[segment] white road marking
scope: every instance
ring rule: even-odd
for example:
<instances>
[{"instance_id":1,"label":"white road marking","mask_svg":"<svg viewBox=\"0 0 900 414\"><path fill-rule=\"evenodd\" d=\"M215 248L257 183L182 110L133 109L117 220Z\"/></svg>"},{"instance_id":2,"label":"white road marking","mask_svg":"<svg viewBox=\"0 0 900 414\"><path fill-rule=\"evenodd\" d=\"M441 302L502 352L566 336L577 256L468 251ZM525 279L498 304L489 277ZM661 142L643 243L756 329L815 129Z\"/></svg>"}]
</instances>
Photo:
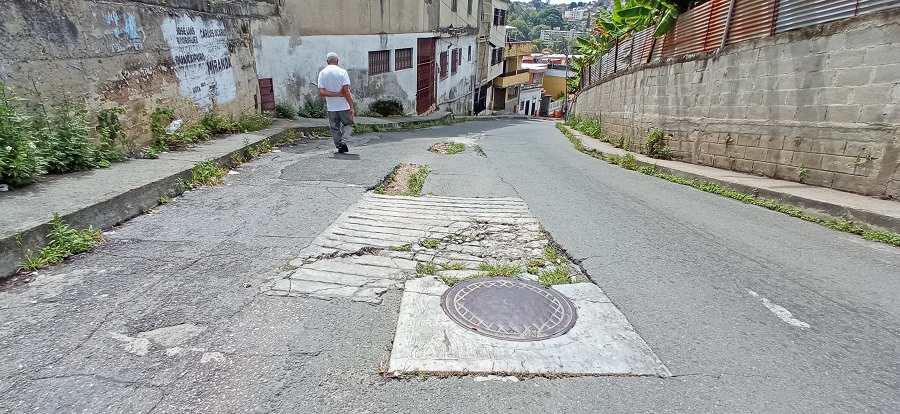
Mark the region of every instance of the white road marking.
<instances>
[{"instance_id":1,"label":"white road marking","mask_svg":"<svg viewBox=\"0 0 900 414\"><path fill-rule=\"evenodd\" d=\"M779 305L773 303L768 299L761 296L753 290L747 289L748 293L762 302L764 306L781 319L788 324L802 328L809 328L810 325L793 317L791 312Z\"/></svg>"}]
</instances>

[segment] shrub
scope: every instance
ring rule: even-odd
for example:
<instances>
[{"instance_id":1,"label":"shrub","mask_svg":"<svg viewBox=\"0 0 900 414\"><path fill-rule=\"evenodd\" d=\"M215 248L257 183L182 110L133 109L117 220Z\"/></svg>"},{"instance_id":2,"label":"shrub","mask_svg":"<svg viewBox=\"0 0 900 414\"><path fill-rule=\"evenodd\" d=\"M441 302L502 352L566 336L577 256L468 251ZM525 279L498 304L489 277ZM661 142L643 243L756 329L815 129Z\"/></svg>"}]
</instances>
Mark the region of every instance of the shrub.
<instances>
[{"instance_id":1,"label":"shrub","mask_svg":"<svg viewBox=\"0 0 900 414\"><path fill-rule=\"evenodd\" d=\"M97 164L95 160L95 151L88 137L88 128L86 120L86 111L83 103L73 101L69 96L65 96L56 104L51 107L49 115L45 110L44 115L38 118L40 128L37 132L39 138L38 147L46 161L48 173L65 173L95 168Z\"/></svg>"},{"instance_id":2,"label":"shrub","mask_svg":"<svg viewBox=\"0 0 900 414\"><path fill-rule=\"evenodd\" d=\"M403 104L396 100L389 99L387 100L378 100L368 106L371 111L383 117L392 116L400 116L404 114Z\"/></svg>"},{"instance_id":3,"label":"shrub","mask_svg":"<svg viewBox=\"0 0 900 414\"><path fill-rule=\"evenodd\" d=\"M100 137L100 141L95 153L96 163L101 166L108 166L112 162L118 162L123 160L125 152L130 154L134 152L134 142L126 138L124 131L117 115L126 113L123 108L102 109L97 115L97 119L98 123L96 129ZM117 142L124 151L115 149Z\"/></svg>"},{"instance_id":4,"label":"shrub","mask_svg":"<svg viewBox=\"0 0 900 414\"><path fill-rule=\"evenodd\" d=\"M6 90L5 86L0 82L0 183L4 183L14 186L23 186L35 181L45 172L46 163L36 145L32 127L32 120L23 114L17 103L18 99Z\"/></svg>"},{"instance_id":5,"label":"shrub","mask_svg":"<svg viewBox=\"0 0 900 414\"><path fill-rule=\"evenodd\" d=\"M214 111L212 111L207 113L201 118L200 123L210 134L216 134L233 132L235 129L234 122L227 117Z\"/></svg>"},{"instance_id":6,"label":"shrub","mask_svg":"<svg viewBox=\"0 0 900 414\"><path fill-rule=\"evenodd\" d=\"M275 105L275 116L280 118L293 119L297 114L296 110L292 104L286 102L282 102Z\"/></svg>"},{"instance_id":7,"label":"shrub","mask_svg":"<svg viewBox=\"0 0 900 414\"><path fill-rule=\"evenodd\" d=\"M645 144L645 155L655 158L667 159L671 157L672 153L668 146L665 145L663 141L663 132L656 128L649 129Z\"/></svg>"},{"instance_id":8,"label":"shrub","mask_svg":"<svg viewBox=\"0 0 900 414\"><path fill-rule=\"evenodd\" d=\"M234 123L234 129L238 132L245 132L256 131L264 129L271 125L273 121L271 117L260 114L253 114L249 115L241 115Z\"/></svg>"},{"instance_id":9,"label":"shrub","mask_svg":"<svg viewBox=\"0 0 900 414\"><path fill-rule=\"evenodd\" d=\"M327 115L327 109L326 102L324 97L316 97L312 99L306 97L305 102L298 112L300 117L309 118L325 118Z\"/></svg>"}]
</instances>

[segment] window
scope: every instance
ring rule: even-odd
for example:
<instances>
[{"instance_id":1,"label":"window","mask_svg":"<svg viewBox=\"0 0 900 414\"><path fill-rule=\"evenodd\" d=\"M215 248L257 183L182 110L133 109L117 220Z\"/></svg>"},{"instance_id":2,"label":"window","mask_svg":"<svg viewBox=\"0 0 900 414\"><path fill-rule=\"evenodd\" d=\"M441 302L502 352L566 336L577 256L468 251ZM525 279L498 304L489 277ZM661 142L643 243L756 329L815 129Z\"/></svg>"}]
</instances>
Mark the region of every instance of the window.
<instances>
[{"instance_id":1,"label":"window","mask_svg":"<svg viewBox=\"0 0 900 414\"><path fill-rule=\"evenodd\" d=\"M473 10L473 0L468 0L467 11L469 15L471 15Z\"/></svg>"},{"instance_id":2,"label":"window","mask_svg":"<svg viewBox=\"0 0 900 414\"><path fill-rule=\"evenodd\" d=\"M369 51L369 76L390 72L390 50L382 50L378 51Z\"/></svg>"},{"instance_id":3,"label":"window","mask_svg":"<svg viewBox=\"0 0 900 414\"><path fill-rule=\"evenodd\" d=\"M506 17L507 11L502 9L496 8L494 10L494 21L493 21L495 26L504 25L506 25Z\"/></svg>"},{"instance_id":4,"label":"window","mask_svg":"<svg viewBox=\"0 0 900 414\"><path fill-rule=\"evenodd\" d=\"M504 48L495 48L492 50L491 65L496 65L504 62Z\"/></svg>"},{"instance_id":5,"label":"window","mask_svg":"<svg viewBox=\"0 0 900 414\"><path fill-rule=\"evenodd\" d=\"M460 53L458 53L462 50L457 48L452 51L452 53L451 74L453 75L457 74L459 65L459 61Z\"/></svg>"},{"instance_id":6,"label":"window","mask_svg":"<svg viewBox=\"0 0 900 414\"><path fill-rule=\"evenodd\" d=\"M452 12L456 12L458 7L457 6L458 1L456 0L451 0L451 10Z\"/></svg>"},{"instance_id":7,"label":"window","mask_svg":"<svg viewBox=\"0 0 900 414\"><path fill-rule=\"evenodd\" d=\"M445 80L448 76L448 53L449 52L445 51L440 53L440 78Z\"/></svg>"},{"instance_id":8,"label":"window","mask_svg":"<svg viewBox=\"0 0 900 414\"><path fill-rule=\"evenodd\" d=\"M472 61L472 47L470 46L468 46L468 57L467 61L470 62Z\"/></svg>"},{"instance_id":9,"label":"window","mask_svg":"<svg viewBox=\"0 0 900 414\"><path fill-rule=\"evenodd\" d=\"M399 70L408 69L413 67L412 62L413 48L406 48L404 49L397 49L395 52L395 70Z\"/></svg>"}]
</instances>

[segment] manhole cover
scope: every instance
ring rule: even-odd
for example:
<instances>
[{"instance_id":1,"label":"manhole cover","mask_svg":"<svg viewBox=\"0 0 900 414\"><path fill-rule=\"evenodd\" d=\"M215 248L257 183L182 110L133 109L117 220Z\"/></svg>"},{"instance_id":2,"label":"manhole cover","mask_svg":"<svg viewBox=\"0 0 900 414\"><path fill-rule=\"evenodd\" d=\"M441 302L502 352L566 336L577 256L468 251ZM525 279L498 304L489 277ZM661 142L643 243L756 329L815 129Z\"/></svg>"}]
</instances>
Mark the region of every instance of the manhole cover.
<instances>
[{"instance_id":1,"label":"manhole cover","mask_svg":"<svg viewBox=\"0 0 900 414\"><path fill-rule=\"evenodd\" d=\"M458 283L444 293L442 297L442 306L446 314L453 320L465 328L490 337L507 340L520 341L534 341L547 339L564 334L575 324L576 312L574 306L567 298L556 291L533 282L510 278L494 277L471 279Z\"/></svg>"}]
</instances>

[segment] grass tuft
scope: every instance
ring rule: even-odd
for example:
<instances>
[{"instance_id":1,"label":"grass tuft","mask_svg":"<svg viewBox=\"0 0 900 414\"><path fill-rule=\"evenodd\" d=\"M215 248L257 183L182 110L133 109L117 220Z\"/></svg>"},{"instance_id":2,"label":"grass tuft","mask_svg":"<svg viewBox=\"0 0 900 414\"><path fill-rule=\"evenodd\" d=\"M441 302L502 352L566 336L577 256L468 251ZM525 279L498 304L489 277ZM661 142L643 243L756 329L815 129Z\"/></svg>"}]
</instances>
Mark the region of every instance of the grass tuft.
<instances>
[{"instance_id":1,"label":"grass tuft","mask_svg":"<svg viewBox=\"0 0 900 414\"><path fill-rule=\"evenodd\" d=\"M547 286L572 283L568 266L564 265L560 265L550 270L546 270L540 273L539 278L539 282L544 285Z\"/></svg>"}]
</instances>

